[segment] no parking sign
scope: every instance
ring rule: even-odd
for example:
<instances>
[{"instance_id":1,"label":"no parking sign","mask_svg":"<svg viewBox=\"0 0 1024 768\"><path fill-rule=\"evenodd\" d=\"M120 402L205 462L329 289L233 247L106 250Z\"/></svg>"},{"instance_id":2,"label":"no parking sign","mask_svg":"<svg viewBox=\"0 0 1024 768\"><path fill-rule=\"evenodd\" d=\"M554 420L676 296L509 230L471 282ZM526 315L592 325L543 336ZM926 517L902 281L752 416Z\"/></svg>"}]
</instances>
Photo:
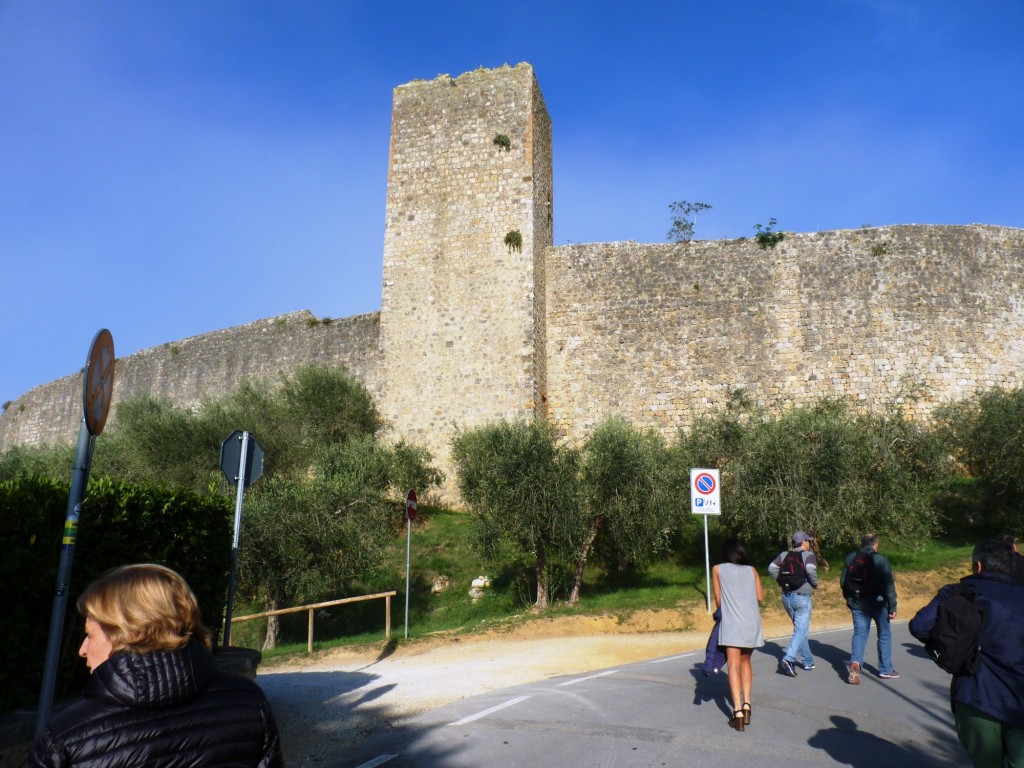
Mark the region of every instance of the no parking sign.
<instances>
[{"instance_id":1,"label":"no parking sign","mask_svg":"<svg viewBox=\"0 0 1024 768\"><path fill-rule=\"evenodd\" d=\"M690 469L691 504L691 514L714 515L721 515L720 496L720 482L718 469Z\"/></svg>"},{"instance_id":2,"label":"no parking sign","mask_svg":"<svg viewBox=\"0 0 1024 768\"><path fill-rule=\"evenodd\" d=\"M718 469L690 469L691 513L704 515L704 533L706 576L706 595L707 611L711 613L711 601L712 591L710 557L708 541L708 515L721 515L720 494L720 477Z\"/></svg>"}]
</instances>

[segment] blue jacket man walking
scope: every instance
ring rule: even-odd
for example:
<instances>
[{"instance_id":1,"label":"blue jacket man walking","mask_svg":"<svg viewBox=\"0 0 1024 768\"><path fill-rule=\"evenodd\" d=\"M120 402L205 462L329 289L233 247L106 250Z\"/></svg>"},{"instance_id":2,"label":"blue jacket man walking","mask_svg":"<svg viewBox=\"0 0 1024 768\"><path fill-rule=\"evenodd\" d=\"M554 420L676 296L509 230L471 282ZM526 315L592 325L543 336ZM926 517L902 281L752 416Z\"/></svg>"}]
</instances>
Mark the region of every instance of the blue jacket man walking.
<instances>
[{"instance_id":1,"label":"blue jacket man walking","mask_svg":"<svg viewBox=\"0 0 1024 768\"><path fill-rule=\"evenodd\" d=\"M976 545L972 555L972 575L960 580L963 587L974 594L974 602L982 616L978 669L974 672L953 675L950 687L951 703L959 739L977 768L999 767L1024 765L1024 588L1012 580L1013 550L1001 541L989 540ZM920 641L925 642L936 620L939 605L953 594L955 585L950 584L941 588L935 597L913 617L909 625L910 633Z\"/></svg>"}]
</instances>

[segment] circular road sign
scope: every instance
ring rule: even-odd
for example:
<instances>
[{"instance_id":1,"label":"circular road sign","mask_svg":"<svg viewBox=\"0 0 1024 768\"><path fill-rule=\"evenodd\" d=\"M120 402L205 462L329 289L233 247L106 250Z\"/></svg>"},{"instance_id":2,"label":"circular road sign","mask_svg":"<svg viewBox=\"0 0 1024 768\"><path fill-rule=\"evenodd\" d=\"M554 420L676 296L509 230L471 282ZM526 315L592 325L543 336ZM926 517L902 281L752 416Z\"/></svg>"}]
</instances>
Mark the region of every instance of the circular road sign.
<instances>
[{"instance_id":1,"label":"circular road sign","mask_svg":"<svg viewBox=\"0 0 1024 768\"><path fill-rule=\"evenodd\" d=\"M87 360L85 374L83 378L83 406L87 429L90 435L97 436L103 431L111 403L113 391L115 360L114 347L111 333L106 329L101 329L93 340Z\"/></svg>"},{"instance_id":2,"label":"circular road sign","mask_svg":"<svg viewBox=\"0 0 1024 768\"><path fill-rule=\"evenodd\" d=\"M417 499L415 491L411 489L407 494L405 512L407 519L409 522L413 521L417 513L418 508L417 503Z\"/></svg>"},{"instance_id":3,"label":"circular road sign","mask_svg":"<svg viewBox=\"0 0 1024 768\"><path fill-rule=\"evenodd\" d=\"M717 485L714 476L706 472L702 472L695 477L694 485L697 492L706 495L713 493Z\"/></svg>"}]
</instances>

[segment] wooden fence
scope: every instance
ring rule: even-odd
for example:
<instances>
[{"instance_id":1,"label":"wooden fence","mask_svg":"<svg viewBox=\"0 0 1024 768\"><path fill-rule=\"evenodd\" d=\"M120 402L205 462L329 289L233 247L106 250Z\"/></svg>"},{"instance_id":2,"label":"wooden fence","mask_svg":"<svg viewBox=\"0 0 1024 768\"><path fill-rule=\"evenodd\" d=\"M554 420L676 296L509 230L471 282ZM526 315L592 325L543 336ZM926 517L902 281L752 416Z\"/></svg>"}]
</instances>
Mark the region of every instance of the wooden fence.
<instances>
[{"instance_id":1,"label":"wooden fence","mask_svg":"<svg viewBox=\"0 0 1024 768\"><path fill-rule=\"evenodd\" d=\"M232 617L232 623L269 617L299 612L304 610L308 610L308 628L307 653L313 653L314 621L314 611L320 609L343 604L383 598L386 604L385 609L385 639L391 639L391 598L396 595L396 590L369 595L352 597L283 609L236 617Z\"/></svg>"}]
</instances>

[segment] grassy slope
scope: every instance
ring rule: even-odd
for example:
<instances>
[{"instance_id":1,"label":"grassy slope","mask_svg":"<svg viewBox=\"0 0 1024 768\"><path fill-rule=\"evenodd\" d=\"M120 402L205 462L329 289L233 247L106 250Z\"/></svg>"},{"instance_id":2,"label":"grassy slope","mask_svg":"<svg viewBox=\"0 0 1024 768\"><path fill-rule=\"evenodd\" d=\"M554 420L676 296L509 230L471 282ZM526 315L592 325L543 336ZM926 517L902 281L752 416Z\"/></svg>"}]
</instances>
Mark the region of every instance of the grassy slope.
<instances>
[{"instance_id":1,"label":"grassy slope","mask_svg":"<svg viewBox=\"0 0 1024 768\"><path fill-rule=\"evenodd\" d=\"M501 574L488 569L472 551L468 515L425 506L413 526L411 541L409 640L445 634L469 633L526 622L538 618L531 610L532 594L523 570ZM572 615L612 615L625 619L636 611L667 610L700 611L705 604L706 581L702 540L693 543L691 563L668 560L656 564L647 573L627 584L610 584L594 572L588 573L579 607L555 606L544 618ZM894 564L903 601L905 594L918 602L934 592L935 586L965 575L973 540L963 538L931 541L921 550L882 549ZM384 638L383 602L341 606L318 612L315 622L316 648L326 648L338 645L378 644ZM405 587L406 529L403 523L384 567L357 590L363 594L394 590L400 594L392 600L392 637L401 640L405 637ZM839 588L837 564L849 548L823 553L822 586L816 600L816 611L845 612ZM303 612L284 624L283 644L267 656L304 652L307 615ZM781 609L776 588L768 580L766 566L776 552L752 552L754 563L759 563L767 594L764 610L768 614ZM263 622L255 621L243 631L235 627L235 644L258 647ZM475 602L469 594L472 579L484 575L490 577L492 586ZM437 580L447 578L445 589L431 592Z\"/></svg>"}]
</instances>

